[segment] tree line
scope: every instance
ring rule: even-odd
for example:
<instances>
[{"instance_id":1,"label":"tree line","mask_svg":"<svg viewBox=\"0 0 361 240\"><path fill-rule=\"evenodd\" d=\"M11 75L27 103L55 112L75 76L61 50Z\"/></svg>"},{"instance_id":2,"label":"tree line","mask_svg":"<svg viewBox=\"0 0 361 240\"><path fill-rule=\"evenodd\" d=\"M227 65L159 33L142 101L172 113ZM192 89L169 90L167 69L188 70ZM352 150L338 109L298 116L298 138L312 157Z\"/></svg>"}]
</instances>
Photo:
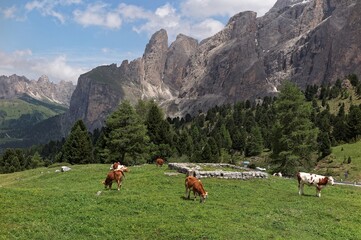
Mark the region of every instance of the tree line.
<instances>
[{"instance_id":1,"label":"tree line","mask_svg":"<svg viewBox=\"0 0 361 240\"><path fill-rule=\"evenodd\" d=\"M339 98L352 100L349 92L339 79L334 86L308 86L304 92L291 82L285 81L280 87L278 97L265 97L253 103L247 101L213 107L206 112L201 112L196 116L187 115L181 118L167 118L161 108L153 101L147 101L139 100L137 104L133 105L128 101L122 101L116 110L108 116L102 129L97 129L90 134L82 120L75 122L68 136L60 141L51 141L47 144L22 150L18 149L7 149L0 158L0 172L4 173L64 162L72 164L107 163L118 161L126 165L134 165L152 162L155 158L160 157L177 161L192 162L219 162L236 163L249 157L258 156L267 152L268 162L272 171L281 171L286 175L292 175L295 171L310 169L320 160L331 153L331 147L346 142L354 142L358 140L361 134L361 106L351 105L347 111L344 104L339 104L338 111L332 113L328 104L332 99ZM356 75L349 75L350 82L358 97L359 82Z\"/></svg>"}]
</instances>

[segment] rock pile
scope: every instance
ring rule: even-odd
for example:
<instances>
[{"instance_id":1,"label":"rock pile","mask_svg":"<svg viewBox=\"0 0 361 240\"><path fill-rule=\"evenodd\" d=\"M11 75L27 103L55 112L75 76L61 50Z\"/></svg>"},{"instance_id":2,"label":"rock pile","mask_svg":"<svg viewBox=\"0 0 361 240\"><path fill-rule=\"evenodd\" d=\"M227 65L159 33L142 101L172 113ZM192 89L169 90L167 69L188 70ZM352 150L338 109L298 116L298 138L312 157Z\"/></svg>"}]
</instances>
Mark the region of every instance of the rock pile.
<instances>
[{"instance_id":1,"label":"rock pile","mask_svg":"<svg viewBox=\"0 0 361 240\"><path fill-rule=\"evenodd\" d=\"M237 166L229 164L199 163L200 164L188 163L169 163L168 166L171 169L187 175L192 175L198 178L203 178L214 177L228 179L238 179L245 180L255 178L268 178L268 174L264 172L260 171L254 171L247 168ZM225 171L221 169L213 171L202 171L202 166L214 167L217 168L217 167L222 168L227 167L236 169L244 171Z\"/></svg>"}]
</instances>

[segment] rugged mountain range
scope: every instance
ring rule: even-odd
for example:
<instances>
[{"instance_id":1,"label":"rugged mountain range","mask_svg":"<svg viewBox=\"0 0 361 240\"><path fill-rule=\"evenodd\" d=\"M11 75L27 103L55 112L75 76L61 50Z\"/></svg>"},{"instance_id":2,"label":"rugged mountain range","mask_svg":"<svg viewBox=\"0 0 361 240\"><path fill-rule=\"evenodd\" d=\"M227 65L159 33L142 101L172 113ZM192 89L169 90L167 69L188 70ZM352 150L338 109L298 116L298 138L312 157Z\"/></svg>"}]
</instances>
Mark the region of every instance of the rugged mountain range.
<instances>
[{"instance_id":1,"label":"rugged mountain range","mask_svg":"<svg viewBox=\"0 0 361 240\"><path fill-rule=\"evenodd\" d=\"M281 82L287 79L293 81L302 88L313 83L319 85L333 83L338 79L352 73L361 75L361 1L355 0L278 0L268 13L261 17L250 11L240 13L233 16L223 30L211 37L200 42L195 39L181 34L169 46L167 32L162 29L154 33L146 47L143 56L131 61L125 60L119 65L100 66L80 76L75 90L71 97L69 110L64 114L44 122L38 129L43 129L47 125L51 126L52 136L57 135L66 136L74 122L79 119L83 120L90 131L102 127L106 118L118 105L120 101L127 99L134 103L140 99L155 99L163 108L169 117L182 116L188 113L195 114L200 111L204 112L212 106L247 100L254 100L261 97L277 94L277 89ZM33 130L28 136L33 136L37 131ZM50 140L37 135L37 139Z\"/></svg>"},{"instance_id":2,"label":"rugged mountain range","mask_svg":"<svg viewBox=\"0 0 361 240\"><path fill-rule=\"evenodd\" d=\"M121 100L128 99L135 103L138 99L153 99L159 102L169 117L183 116L187 113L193 114L199 111L205 111L213 106L276 94L278 85L286 79L293 81L303 88L310 84L322 85L335 82L339 78L352 73L359 75L361 71L361 2L357 0L278 0L269 12L258 18L255 12L242 12L233 16L223 30L211 37L200 42L190 37L181 34L169 46L167 33L164 29L154 33L146 47L143 56L130 62L124 60L119 67L115 64L96 68L80 76L70 103L70 108L63 118L63 133L76 119L83 119L90 130L101 127L107 115L114 110Z\"/></svg>"},{"instance_id":3,"label":"rugged mountain range","mask_svg":"<svg viewBox=\"0 0 361 240\"><path fill-rule=\"evenodd\" d=\"M61 81L60 83L56 84L50 81L48 77L44 75L40 77L37 81L33 80L30 80L23 76L12 75L10 76L0 76L0 99L12 99L22 97L23 95L27 95L30 97L40 101L68 106L70 105L70 100L71 96L74 91L76 86L69 82Z\"/></svg>"}]
</instances>

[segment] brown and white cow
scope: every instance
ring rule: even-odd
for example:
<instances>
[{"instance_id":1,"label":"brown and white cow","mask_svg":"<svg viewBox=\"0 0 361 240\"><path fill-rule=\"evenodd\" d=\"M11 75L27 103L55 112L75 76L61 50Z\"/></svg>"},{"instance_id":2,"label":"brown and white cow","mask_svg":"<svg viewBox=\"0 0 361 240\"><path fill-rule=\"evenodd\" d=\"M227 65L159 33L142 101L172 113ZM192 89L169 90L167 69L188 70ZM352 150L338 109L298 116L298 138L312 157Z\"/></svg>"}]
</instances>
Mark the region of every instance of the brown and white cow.
<instances>
[{"instance_id":1,"label":"brown and white cow","mask_svg":"<svg viewBox=\"0 0 361 240\"><path fill-rule=\"evenodd\" d=\"M162 167L164 163L164 160L162 158L158 158L157 157L156 162L157 167Z\"/></svg>"},{"instance_id":2,"label":"brown and white cow","mask_svg":"<svg viewBox=\"0 0 361 240\"><path fill-rule=\"evenodd\" d=\"M110 170L121 170L126 168L126 166L125 165L121 165L120 162L116 162L112 164L111 163Z\"/></svg>"},{"instance_id":3,"label":"brown and white cow","mask_svg":"<svg viewBox=\"0 0 361 240\"><path fill-rule=\"evenodd\" d=\"M114 168L114 170L108 172L106 179L102 182L105 186L105 188L109 187L111 190L113 181L114 181L117 183L118 191L119 191L122 185L122 181L125 176L124 172L129 172L129 170L128 168L124 166L120 169L118 169L118 165L114 166L113 164Z\"/></svg>"},{"instance_id":4,"label":"brown and white cow","mask_svg":"<svg viewBox=\"0 0 361 240\"><path fill-rule=\"evenodd\" d=\"M309 186L315 186L316 188L316 196L321 197L321 191L325 186L329 184L334 185L334 181L333 177L329 176L325 176L314 174L302 172L298 172L297 174L299 195L303 195L304 193L304 184L308 185Z\"/></svg>"},{"instance_id":5,"label":"brown and white cow","mask_svg":"<svg viewBox=\"0 0 361 240\"><path fill-rule=\"evenodd\" d=\"M195 177L191 176L187 176L185 180L185 186L186 190L185 194L185 198L190 199L190 192L192 188L192 190L194 194L194 200L195 200L197 195L201 196L200 197L200 203L205 202L208 196L208 192L206 192L201 181Z\"/></svg>"}]
</instances>

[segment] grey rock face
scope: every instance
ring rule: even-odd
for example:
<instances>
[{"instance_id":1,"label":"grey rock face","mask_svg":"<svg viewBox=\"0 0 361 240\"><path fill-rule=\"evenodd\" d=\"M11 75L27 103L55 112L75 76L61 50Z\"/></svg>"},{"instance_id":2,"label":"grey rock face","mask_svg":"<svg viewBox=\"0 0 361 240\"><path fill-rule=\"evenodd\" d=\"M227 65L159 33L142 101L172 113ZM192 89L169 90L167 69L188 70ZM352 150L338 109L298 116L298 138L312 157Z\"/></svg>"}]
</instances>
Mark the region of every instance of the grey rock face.
<instances>
[{"instance_id":1,"label":"grey rock face","mask_svg":"<svg viewBox=\"0 0 361 240\"><path fill-rule=\"evenodd\" d=\"M113 110L121 100L128 99L135 103L138 99L154 99L160 103L169 117L182 116L188 113L194 114L200 111L206 111L213 106L247 100L254 100L261 97L277 94L277 88L282 81L290 80L303 87L309 84L323 84L332 83L350 73L361 74L361 17L361 2L356 0L278 0L272 9L262 17L257 18L256 13L248 11L237 14L231 18L223 30L199 43L194 39L180 34L168 48L168 38L165 30L158 31L151 38L142 57L130 62L125 61L118 67L114 65L94 69L80 77L77 89L72 97L69 119L84 119L87 126L92 130L97 127L101 127L107 114Z\"/></svg>"}]
</instances>

